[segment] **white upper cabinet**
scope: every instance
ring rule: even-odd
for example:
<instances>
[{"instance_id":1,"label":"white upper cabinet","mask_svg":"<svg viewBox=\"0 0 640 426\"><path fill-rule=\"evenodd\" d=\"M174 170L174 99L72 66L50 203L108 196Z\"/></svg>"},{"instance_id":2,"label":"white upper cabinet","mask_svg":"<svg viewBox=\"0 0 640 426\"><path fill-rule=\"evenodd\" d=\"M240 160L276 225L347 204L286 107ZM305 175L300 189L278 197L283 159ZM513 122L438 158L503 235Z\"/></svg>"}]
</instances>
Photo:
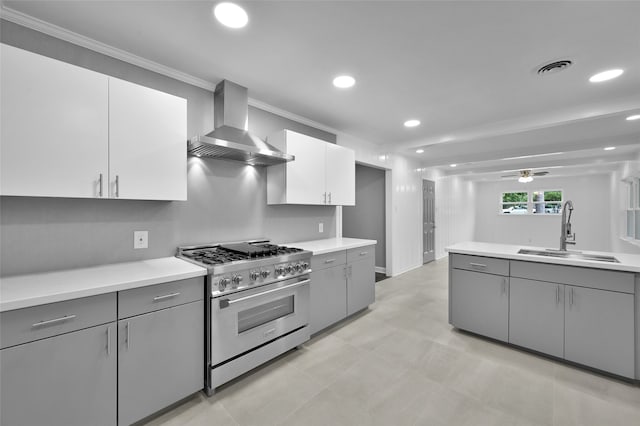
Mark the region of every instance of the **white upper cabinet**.
<instances>
[{"instance_id":1,"label":"white upper cabinet","mask_svg":"<svg viewBox=\"0 0 640 426\"><path fill-rule=\"evenodd\" d=\"M187 200L186 143L187 103L185 99L114 78L109 78L109 120L110 194L112 198L162 200Z\"/></svg>"},{"instance_id":2,"label":"white upper cabinet","mask_svg":"<svg viewBox=\"0 0 640 426\"><path fill-rule=\"evenodd\" d=\"M295 156L295 160L287 163L268 167L267 178L267 204L345 205L355 205L355 154L352 150L305 135L288 130L284 130L269 138L268 142L282 151Z\"/></svg>"},{"instance_id":3,"label":"white upper cabinet","mask_svg":"<svg viewBox=\"0 0 640 426\"><path fill-rule=\"evenodd\" d=\"M1 134L0 145L1 171L0 194L57 197L86 197L91 198L100 196L100 175L105 192L108 175L108 76L2 44L0 53L2 59L0 72L1 78Z\"/></svg>"},{"instance_id":4,"label":"white upper cabinet","mask_svg":"<svg viewBox=\"0 0 640 426\"><path fill-rule=\"evenodd\" d=\"M173 200L186 200L187 177L186 162L186 100L10 46L2 44L1 83L1 172L0 195L88 198L107 198Z\"/></svg>"}]
</instances>

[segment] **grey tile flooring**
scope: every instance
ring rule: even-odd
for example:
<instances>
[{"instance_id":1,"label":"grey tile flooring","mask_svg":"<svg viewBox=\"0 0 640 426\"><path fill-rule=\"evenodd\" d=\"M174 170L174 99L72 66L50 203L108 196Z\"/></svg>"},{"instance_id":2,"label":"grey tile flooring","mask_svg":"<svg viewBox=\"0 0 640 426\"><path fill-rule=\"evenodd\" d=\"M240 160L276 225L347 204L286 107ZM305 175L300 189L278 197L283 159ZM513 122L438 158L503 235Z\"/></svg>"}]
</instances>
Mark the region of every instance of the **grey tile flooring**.
<instances>
[{"instance_id":1,"label":"grey tile flooring","mask_svg":"<svg viewBox=\"0 0 640 426\"><path fill-rule=\"evenodd\" d=\"M640 425L640 387L574 367L453 329L448 323L447 260L442 259L393 278L386 279L376 284L376 302L367 310L314 337L299 350L294 350L222 387L211 398L199 393L171 410L153 418L146 424L159 426L250 425L350 425L474 425L559 425Z\"/></svg>"}]
</instances>

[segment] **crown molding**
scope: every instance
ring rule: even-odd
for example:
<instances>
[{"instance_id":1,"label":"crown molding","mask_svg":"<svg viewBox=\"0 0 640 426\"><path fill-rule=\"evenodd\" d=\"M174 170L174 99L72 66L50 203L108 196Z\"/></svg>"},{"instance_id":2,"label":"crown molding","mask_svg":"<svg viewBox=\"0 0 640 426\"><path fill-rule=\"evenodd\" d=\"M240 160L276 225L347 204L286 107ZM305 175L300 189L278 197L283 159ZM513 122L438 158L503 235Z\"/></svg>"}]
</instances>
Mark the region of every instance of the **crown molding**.
<instances>
[{"instance_id":1,"label":"crown molding","mask_svg":"<svg viewBox=\"0 0 640 426\"><path fill-rule=\"evenodd\" d=\"M186 73L150 60L90 38L16 10L1 4L0 9L0 18L31 29L105 55L140 67L203 89L214 91L216 83L198 78ZM310 119L273 106L264 102L249 97L248 103L252 106L312 127L335 134L341 134L338 130L322 124Z\"/></svg>"},{"instance_id":2,"label":"crown molding","mask_svg":"<svg viewBox=\"0 0 640 426\"><path fill-rule=\"evenodd\" d=\"M195 77L175 69L141 57L63 28L2 5L0 8L0 18L48 35L111 57L169 77L197 87L212 91L215 89L215 84L211 82Z\"/></svg>"}]
</instances>

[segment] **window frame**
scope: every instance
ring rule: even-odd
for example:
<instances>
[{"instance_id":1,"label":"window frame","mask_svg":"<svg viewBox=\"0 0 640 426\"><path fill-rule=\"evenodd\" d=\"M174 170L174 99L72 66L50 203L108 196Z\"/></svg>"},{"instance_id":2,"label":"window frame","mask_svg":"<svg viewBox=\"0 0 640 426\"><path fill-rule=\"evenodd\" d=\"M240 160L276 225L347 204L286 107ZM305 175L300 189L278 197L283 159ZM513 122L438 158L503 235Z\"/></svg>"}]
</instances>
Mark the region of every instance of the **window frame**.
<instances>
[{"instance_id":1,"label":"window frame","mask_svg":"<svg viewBox=\"0 0 640 426\"><path fill-rule=\"evenodd\" d=\"M562 206L564 202L564 189L555 189L520 190L502 191L499 195L499 203L498 214L502 216L553 216L560 215L562 210ZM504 202L504 195L511 193L527 193L527 202ZM527 208L526 212L514 214L505 211L504 205L521 205L525 203ZM551 192L560 192L560 201L544 201L545 194ZM548 203L559 204L560 208L555 212L546 212L546 206ZM543 201L534 201L534 193L543 193ZM544 205L542 213L535 213L534 209L536 205L540 205L540 204Z\"/></svg>"},{"instance_id":2,"label":"window frame","mask_svg":"<svg viewBox=\"0 0 640 426\"><path fill-rule=\"evenodd\" d=\"M636 242L640 240L640 176L633 176L623 181L626 185L625 203L625 228L623 232L624 238L631 240Z\"/></svg>"}]
</instances>

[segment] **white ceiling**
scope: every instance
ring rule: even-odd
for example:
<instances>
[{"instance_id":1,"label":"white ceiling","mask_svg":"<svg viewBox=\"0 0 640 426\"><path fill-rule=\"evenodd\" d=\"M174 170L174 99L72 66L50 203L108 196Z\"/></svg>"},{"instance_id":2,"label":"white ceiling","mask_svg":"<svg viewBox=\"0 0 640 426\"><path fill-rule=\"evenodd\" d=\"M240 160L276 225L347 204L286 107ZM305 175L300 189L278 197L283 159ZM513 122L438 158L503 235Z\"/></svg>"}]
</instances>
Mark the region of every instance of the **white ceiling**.
<instances>
[{"instance_id":1,"label":"white ceiling","mask_svg":"<svg viewBox=\"0 0 640 426\"><path fill-rule=\"evenodd\" d=\"M3 6L213 83L226 78L249 88L249 97L379 145L381 152L399 152L422 159L425 167L439 166L460 163L455 172L476 175L510 169L543 166L542 160L608 170L615 162L637 157L640 152L640 121L624 121L625 116L640 112L640 2L580 1L238 1L250 14L247 28L233 31L218 24L211 13L215 1L47 1L4 1ZM539 77L535 72L542 64L559 59L569 59L575 64L562 72ZM609 68L623 68L626 72L617 80L596 84L587 82L590 75ZM358 80L355 87L348 90L335 89L331 84L334 75L350 73ZM565 152L554 156L511 160L497 159L552 152ZM401 124L409 118L421 119L422 125L411 130ZM603 146L618 145L618 150L604 153ZM414 153L418 147L426 151L421 155Z\"/></svg>"}]
</instances>

